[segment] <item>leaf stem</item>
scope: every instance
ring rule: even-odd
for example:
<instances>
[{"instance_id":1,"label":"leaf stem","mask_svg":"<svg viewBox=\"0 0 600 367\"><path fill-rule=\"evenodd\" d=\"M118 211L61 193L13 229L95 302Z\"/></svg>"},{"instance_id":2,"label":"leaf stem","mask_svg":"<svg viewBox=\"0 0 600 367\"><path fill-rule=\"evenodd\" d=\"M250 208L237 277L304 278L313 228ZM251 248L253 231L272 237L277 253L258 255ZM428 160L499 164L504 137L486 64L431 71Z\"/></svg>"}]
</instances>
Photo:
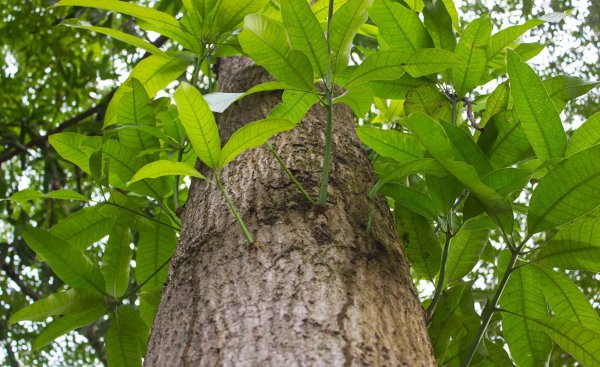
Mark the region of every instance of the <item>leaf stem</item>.
<instances>
[{"instance_id":1,"label":"leaf stem","mask_svg":"<svg viewBox=\"0 0 600 367\"><path fill-rule=\"evenodd\" d=\"M269 150L283 169L288 176L293 182L298 189L304 196L310 204L314 204L314 201L297 180L293 174L285 164L285 163L279 155L275 150L273 146L267 140L266 144Z\"/></svg>"},{"instance_id":2,"label":"leaf stem","mask_svg":"<svg viewBox=\"0 0 600 367\"><path fill-rule=\"evenodd\" d=\"M159 205L166 213L172 221L180 227L181 227L182 224L181 223L178 219L171 211L162 201L163 200L157 200L157 202Z\"/></svg>"},{"instance_id":3,"label":"leaf stem","mask_svg":"<svg viewBox=\"0 0 600 367\"><path fill-rule=\"evenodd\" d=\"M242 230L249 244L253 244L254 240L234 204L224 188L221 181L219 174L217 172L217 179L215 183L217 187L225 199L231 211Z\"/></svg>"},{"instance_id":4,"label":"leaf stem","mask_svg":"<svg viewBox=\"0 0 600 367\"><path fill-rule=\"evenodd\" d=\"M195 58L195 63L194 68L192 74L191 83L195 88L197 85L201 64L204 58L204 57L199 55L199 56Z\"/></svg>"},{"instance_id":5,"label":"leaf stem","mask_svg":"<svg viewBox=\"0 0 600 367\"><path fill-rule=\"evenodd\" d=\"M451 225L452 210L448 215L445 236L445 242L441 262L439 275L434 295L430 304L426 311L431 315L434 312L444 287L445 281L446 270L446 266L448 258L451 239L453 237L452 232L452 223Z\"/></svg>"},{"instance_id":6,"label":"leaf stem","mask_svg":"<svg viewBox=\"0 0 600 367\"><path fill-rule=\"evenodd\" d=\"M329 60L328 61L328 68L326 78L326 100L327 122L325 136L325 150L323 168L320 184L318 203L322 205L326 203L327 199L327 191L330 173L333 126L333 81L332 58L332 54L330 38L330 28L333 12L334 0L329 0L329 4L327 26L326 34Z\"/></svg>"},{"instance_id":7,"label":"leaf stem","mask_svg":"<svg viewBox=\"0 0 600 367\"><path fill-rule=\"evenodd\" d=\"M176 175L174 179L174 207L176 214L179 207L179 182L180 176ZM181 162L183 157L183 148L179 146L178 157L177 162Z\"/></svg>"},{"instance_id":8,"label":"leaf stem","mask_svg":"<svg viewBox=\"0 0 600 367\"><path fill-rule=\"evenodd\" d=\"M113 206L118 207L131 213L145 218L155 222L159 224L170 228L177 231L180 231L181 229L180 227L176 227L169 224L165 223L150 216L143 214L131 209L116 203L108 202L110 201L106 201L102 203Z\"/></svg>"},{"instance_id":9,"label":"leaf stem","mask_svg":"<svg viewBox=\"0 0 600 367\"><path fill-rule=\"evenodd\" d=\"M173 256L168 256L170 257L151 274L141 283L132 290L125 295L119 298L122 299L120 300L126 299L137 292L140 289L157 274L171 261L172 257Z\"/></svg>"},{"instance_id":10,"label":"leaf stem","mask_svg":"<svg viewBox=\"0 0 600 367\"><path fill-rule=\"evenodd\" d=\"M482 323L474 340L461 366L464 367L468 367L472 360L476 351L478 348L494 313L497 309L498 302L507 284L511 274L516 269L515 265L518 259L519 253L516 251L512 252L512 256L502 279L498 287L491 302L484 307L484 311L482 313Z\"/></svg>"}]
</instances>

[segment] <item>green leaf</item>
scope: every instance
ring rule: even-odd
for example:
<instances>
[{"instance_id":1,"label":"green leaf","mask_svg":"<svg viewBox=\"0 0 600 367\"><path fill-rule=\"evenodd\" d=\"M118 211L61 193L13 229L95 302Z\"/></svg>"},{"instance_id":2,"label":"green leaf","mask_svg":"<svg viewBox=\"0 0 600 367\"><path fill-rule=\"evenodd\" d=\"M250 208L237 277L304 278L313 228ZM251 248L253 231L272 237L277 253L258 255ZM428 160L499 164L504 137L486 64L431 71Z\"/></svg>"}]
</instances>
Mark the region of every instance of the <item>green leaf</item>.
<instances>
[{"instance_id":1,"label":"green leaf","mask_svg":"<svg viewBox=\"0 0 600 367\"><path fill-rule=\"evenodd\" d=\"M240 154L246 150L258 147L265 143L271 137L279 133L293 129L297 124L285 119L276 119L271 118L252 122L243 126L234 133L232 135L224 146L219 161L219 166L223 167L227 164L232 161Z\"/></svg>"},{"instance_id":2,"label":"green leaf","mask_svg":"<svg viewBox=\"0 0 600 367\"><path fill-rule=\"evenodd\" d=\"M59 155L66 160L76 165L90 175L89 161L91 154L100 146L102 139L101 137L90 137L75 133L64 132L66 133L60 133L49 136L49 142Z\"/></svg>"},{"instance_id":3,"label":"green leaf","mask_svg":"<svg viewBox=\"0 0 600 367\"><path fill-rule=\"evenodd\" d=\"M464 64L464 61L459 58L449 51L438 49L422 49L412 53L395 50L389 50L377 52L367 57L360 65L348 67L340 74L338 79L342 86L347 87L354 85L361 84L374 80L392 80L400 78L404 71L408 72L412 77L416 78L448 69L456 65Z\"/></svg>"},{"instance_id":4,"label":"green leaf","mask_svg":"<svg viewBox=\"0 0 600 367\"><path fill-rule=\"evenodd\" d=\"M466 61L466 65L453 68L452 73L455 88L460 99L477 86L487 70L486 66L487 60L486 52L492 29L492 25L488 15L474 20L464 29L454 53Z\"/></svg>"},{"instance_id":5,"label":"green leaf","mask_svg":"<svg viewBox=\"0 0 600 367\"><path fill-rule=\"evenodd\" d=\"M43 193L37 190L31 189L24 189L13 194L5 199L1 199L3 200L7 200L14 201L20 203L24 203L31 200L43 199L45 196Z\"/></svg>"},{"instance_id":6,"label":"green leaf","mask_svg":"<svg viewBox=\"0 0 600 367\"><path fill-rule=\"evenodd\" d=\"M217 28L219 33L223 33L231 31L237 28L242 22L248 14L259 13L269 2L269 0L221 0L218 8L216 11Z\"/></svg>"},{"instance_id":7,"label":"green leaf","mask_svg":"<svg viewBox=\"0 0 600 367\"><path fill-rule=\"evenodd\" d=\"M377 128L365 126L360 126L355 129L358 136L363 143L370 147L382 156L392 158L397 161L403 163L417 159L422 158L424 153L422 148L416 139L411 135L392 130L384 130Z\"/></svg>"},{"instance_id":8,"label":"green leaf","mask_svg":"<svg viewBox=\"0 0 600 367\"><path fill-rule=\"evenodd\" d=\"M68 200L83 201L87 201L91 200L87 197L75 191L67 189L60 189L62 190L57 190L46 194L44 198L53 199Z\"/></svg>"},{"instance_id":9,"label":"green leaf","mask_svg":"<svg viewBox=\"0 0 600 367\"><path fill-rule=\"evenodd\" d=\"M406 99L404 105L407 114L410 114L414 112L423 112L432 117L450 121L452 118L452 108L447 98L433 85L422 85L409 90L406 94Z\"/></svg>"},{"instance_id":10,"label":"green leaf","mask_svg":"<svg viewBox=\"0 0 600 367\"><path fill-rule=\"evenodd\" d=\"M142 362L143 350L142 345L146 345L146 341L149 332L147 326L141 318L138 312L129 306L120 306L117 311L113 316L110 326L107 332L105 344L107 361L109 366L114 367L142 367Z\"/></svg>"},{"instance_id":11,"label":"green leaf","mask_svg":"<svg viewBox=\"0 0 600 367\"><path fill-rule=\"evenodd\" d=\"M429 158L422 158L410 161L404 164L388 163L384 165L377 165L374 167L380 179L370 192L369 196L372 197L376 194L381 186L387 183L392 182L402 183L398 181L409 175L418 173L443 177L448 175L448 171L436 160ZM406 182L406 179L401 181Z\"/></svg>"},{"instance_id":12,"label":"green leaf","mask_svg":"<svg viewBox=\"0 0 600 367\"><path fill-rule=\"evenodd\" d=\"M398 235L403 245L415 272L418 277L425 278L432 281L439 270L441 262L442 250L438 239L434 232L430 222L428 220L404 207L400 203L396 203L394 214Z\"/></svg>"},{"instance_id":13,"label":"green leaf","mask_svg":"<svg viewBox=\"0 0 600 367\"><path fill-rule=\"evenodd\" d=\"M245 53L251 57L256 63L264 67L269 73L282 82L301 89L312 91L313 87L313 72L311 64L309 60L304 54L299 51L292 50L288 40L287 34L283 26L268 17L258 14L251 14L245 17L244 28L238 37L240 43Z\"/></svg>"},{"instance_id":14,"label":"green leaf","mask_svg":"<svg viewBox=\"0 0 600 367\"><path fill-rule=\"evenodd\" d=\"M347 65L349 60L352 43L354 38L360 27L364 24L368 17L367 11L373 0L348 0L336 11L335 11L331 20L330 29L331 30L329 41L331 48L331 66L333 74L336 75L342 71Z\"/></svg>"},{"instance_id":15,"label":"green leaf","mask_svg":"<svg viewBox=\"0 0 600 367\"><path fill-rule=\"evenodd\" d=\"M140 232L140 236L138 242L138 249L136 259L135 279L140 284L147 281L143 289L149 288L162 287L167 276L168 270L166 263L170 260L176 245L176 236L173 229L156 222L149 222L150 230ZM155 218L164 223L169 221L165 214L161 214Z\"/></svg>"},{"instance_id":16,"label":"green leaf","mask_svg":"<svg viewBox=\"0 0 600 367\"><path fill-rule=\"evenodd\" d=\"M437 210L430 197L424 193L400 184L388 183L378 189L379 194L389 197L395 200L396 203L405 207L429 220L437 219Z\"/></svg>"},{"instance_id":17,"label":"green leaf","mask_svg":"<svg viewBox=\"0 0 600 367\"><path fill-rule=\"evenodd\" d=\"M282 103L278 104L269 114L267 118L271 119L282 118L290 121L296 123L300 122L309 110L318 100L318 96L311 92L307 92L290 90L284 90L282 97Z\"/></svg>"},{"instance_id":18,"label":"green leaf","mask_svg":"<svg viewBox=\"0 0 600 367\"><path fill-rule=\"evenodd\" d=\"M596 220L586 220L566 227L559 232L545 245L540 250L536 257L537 261L546 265L565 269L582 270L586 270L594 272L600 272L600 222Z\"/></svg>"},{"instance_id":19,"label":"green leaf","mask_svg":"<svg viewBox=\"0 0 600 367\"><path fill-rule=\"evenodd\" d=\"M147 195L156 198L161 198L169 189L165 187L165 182L158 180L149 181L147 180L128 185L127 184L136 172L143 166L146 161L145 159L137 158L136 152L125 147L114 140L109 140L104 143L103 149L103 153L109 160L110 169L109 172L109 182L116 187L129 190L143 195Z\"/></svg>"},{"instance_id":20,"label":"green leaf","mask_svg":"<svg viewBox=\"0 0 600 367\"><path fill-rule=\"evenodd\" d=\"M443 1L439 0L427 1L423 10L425 28L426 28L431 37L436 48L444 49L452 51L456 48L456 37L453 31L452 19Z\"/></svg>"},{"instance_id":21,"label":"green leaf","mask_svg":"<svg viewBox=\"0 0 600 367\"><path fill-rule=\"evenodd\" d=\"M183 162L175 162L167 160L159 160L150 163L144 166L137 171L135 175L131 178L130 183L133 183L148 178L156 178L166 176L178 175L196 177L202 179L207 179L190 164Z\"/></svg>"},{"instance_id":22,"label":"green leaf","mask_svg":"<svg viewBox=\"0 0 600 367\"><path fill-rule=\"evenodd\" d=\"M539 285L549 305L556 316L562 318L570 320L586 326L593 330L600 330L600 318L597 312L580 290L569 277L562 273L554 271L550 268L534 265L530 265L534 271L536 277Z\"/></svg>"},{"instance_id":23,"label":"green leaf","mask_svg":"<svg viewBox=\"0 0 600 367\"><path fill-rule=\"evenodd\" d=\"M434 348L435 356L438 361L440 366L455 366L462 361L460 360L464 349L470 346L472 339L471 334L477 331L479 324L479 318L474 308L473 295L471 291L472 283L460 283L453 287L446 290L441 296L430 324L428 332Z\"/></svg>"},{"instance_id":24,"label":"green leaf","mask_svg":"<svg viewBox=\"0 0 600 367\"><path fill-rule=\"evenodd\" d=\"M544 23L544 21L539 19L532 19L522 24L516 25L504 28L491 36L487 50L487 59L492 62L496 58L502 58L502 64L504 61L504 55L503 51L527 31L535 27ZM491 64L495 66L495 62Z\"/></svg>"},{"instance_id":25,"label":"green leaf","mask_svg":"<svg viewBox=\"0 0 600 367\"><path fill-rule=\"evenodd\" d=\"M575 131L571 137L567 150L567 157L575 153L593 146L600 144L600 112L598 112L593 115L581 126L577 129Z\"/></svg>"},{"instance_id":26,"label":"green leaf","mask_svg":"<svg viewBox=\"0 0 600 367\"><path fill-rule=\"evenodd\" d=\"M67 19L59 24L64 26L88 30L94 32L107 35L114 39L124 42L146 51L151 54L163 54L163 51L152 44L142 39L127 33L114 29L110 28L93 26L89 23L78 19Z\"/></svg>"},{"instance_id":27,"label":"green leaf","mask_svg":"<svg viewBox=\"0 0 600 367\"><path fill-rule=\"evenodd\" d=\"M73 330L93 323L105 314L106 310L105 306L101 305L82 312L75 313L63 316L52 321L36 338L33 342L32 347L33 350L40 349L57 338Z\"/></svg>"},{"instance_id":28,"label":"green leaf","mask_svg":"<svg viewBox=\"0 0 600 367\"><path fill-rule=\"evenodd\" d=\"M509 348L511 355L517 366L536 367L545 365L548 355L551 350L551 342L540 326L529 319L540 319L548 316L546 301L542 292L539 288L535 275L529 267L521 267L512 273L500 300L500 306L505 309L528 318L525 318L506 312L502 313L502 323L503 333Z\"/></svg>"},{"instance_id":29,"label":"green leaf","mask_svg":"<svg viewBox=\"0 0 600 367\"><path fill-rule=\"evenodd\" d=\"M492 167L487 157L475 143L472 136L464 129L452 124L442 121L440 124L444 129L451 143L455 158L458 160L466 162L473 166L481 177L485 176L492 171Z\"/></svg>"},{"instance_id":30,"label":"green leaf","mask_svg":"<svg viewBox=\"0 0 600 367\"><path fill-rule=\"evenodd\" d=\"M404 99L407 92L412 89L419 86L424 85L433 84L427 78L421 78L415 79L405 73L401 78L393 80L373 81L366 83L366 87L372 90L372 91L376 97L387 99Z\"/></svg>"},{"instance_id":31,"label":"green leaf","mask_svg":"<svg viewBox=\"0 0 600 367\"><path fill-rule=\"evenodd\" d=\"M160 303L160 300L163 287L161 286L153 288L144 287L143 291L139 293L140 300L140 304L139 309L140 315L148 327L152 327L157 310Z\"/></svg>"},{"instance_id":32,"label":"green leaf","mask_svg":"<svg viewBox=\"0 0 600 367\"><path fill-rule=\"evenodd\" d=\"M583 365L588 366L600 366L600 333L595 329L590 329L570 320L563 319L555 317L549 318L539 319L533 321L557 344L579 362Z\"/></svg>"},{"instance_id":33,"label":"green leaf","mask_svg":"<svg viewBox=\"0 0 600 367\"><path fill-rule=\"evenodd\" d=\"M50 231L54 236L58 237L67 242L74 248L78 250L84 250L110 233L110 230L113 224L113 220L100 214L99 210L103 205L98 205L81 209L66 217L60 220L56 225L52 227Z\"/></svg>"},{"instance_id":34,"label":"green leaf","mask_svg":"<svg viewBox=\"0 0 600 367\"><path fill-rule=\"evenodd\" d=\"M517 55L512 51L508 51L508 72L510 79L512 97L524 130L537 156L542 160L564 157L567 143L566 137L560 117L540 78L531 67L520 61Z\"/></svg>"},{"instance_id":35,"label":"green leaf","mask_svg":"<svg viewBox=\"0 0 600 367\"><path fill-rule=\"evenodd\" d=\"M461 28L459 24L459 18L457 10L453 0L442 0L446 8L446 9L452 20L453 29L459 32L460 32Z\"/></svg>"},{"instance_id":36,"label":"green leaf","mask_svg":"<svg viewBox=\"0 0 600 367\"><path fill-rule=\"evenodd\" d=\"M127 227L118 221L113 227L102 258L103 263L101 269L105 284L105 290L107 294L115 298L122 297L125 293L129 284L130 262L132 255L132 250L130 246L131 241Z\"/></svg>"},{"instance_id":37,"label":"green leaf","mask_svg":"<svg viewBox=\"0 0 600 367\"><path fill-rule=\"evenodd\" d=\"M131 125L151 127L155 125L154 116L154 112L150 104L150 99L143 85L137 79L133 78L126 85L127 89L119 103L119 108L117 114L117 123L120 125ZM126 147L137 150L144 150L159 146L158 141L155 137L140 130L126 129L122 129L118 131L119 141Z\"/></svg>"},{"instance_id":38,"label":"green leaf","mask_svg":"<svg viewBox=\"0 0 600 367\"><path fill-rule=\"evenodd\" d=\"M377 52L367 57L360 65L347 67L337 78L342 87L349 88L354 85L359 85L374 80L391 80L399 78L404 72L402 62L408 58L408 54L391 50Z\"/></svg>"},{"instance_id":39,"label":"green leaf","mask_svg":"<svg viewBox=\"0 0 600 367\"><path fill-rule=\"evenodd\" d=\"M61 0L54 6L77 6L88 7L119 12L128 15L135 17L140 20L139 24L142 29L159 33L164 35L178 42L186 48L194 50L199 50L199 44L190 33L185 32L176 19L172 16L166 13L129 2L113 0Z\"/></svg>"},{"instance_id":40,"label":"green leaf","mask_svg":"<svg viewBox=\"0 0 600 367\"><path fill-rule=\"evenodd\" d=\"M334 98L334 104L343 103L350 107L357 118L362 118L370 111L373 104L374 96L371 90L363 87L356 86L349 89L345 93L338 97Z\"/></svg>"},{"instance_id":41,"label":"green leaf","mask_svg":"<svg viewBox=\"0 0 600 367\"><path fill-rule=\"evenodd\" d=\"M573 100L587 93L599 85L600 85L600 82L594 81L588 81L572 76L558 75L544 80L543 83L558 112L561 112L569 101Z\"/></svg>"},{"instance_id":42,"label":"green leaf","mask_svg":"<svg viewBox=\"0 0 600 367\"><path fill-rule=\"evenodd\" d=\"M478 217L467 220L456 234L451 238L447 264L446 265L448 281L460 279L469 273L475 266L479 260L488 239L489 230L494 228L495 226L488 217Z\"/></svg>"},{"instance_id":43,"label":"green leaf","mask_svg":"<svg viewBox=\"0 0 600 367\"><path fill-rule=\"evenodd\" d=\"M186 69L193 60L186 54L180 54L166 53L162 55L153 55L142 60L134 67L129 77L131 79L138 79L144 86L149 98L154 98L157 92L165 87L180 76ZM117 89L107 107L104 120L103 129L117 122L117 114L120 102L127 91L127 85L126 83Z\"/></svg>"},{"instance_id":44,"label":"green leaf","mask_svg":"<svg viewBox=\"0 0 600 367\"><path fill-rule=\"evenodd\" d=\"M548 172L541 180L532 194L528 216L528 232L532 234L559 226L568 222L575 220L591 211L600 205L600 198L597 194L600 190L600 161L596 158L600 157L600 145L596 145L573 155L565 159Z\"/></svg>"},{"instance_id":45,"label":"green leaf","mask_svg":"<svg viewBox=\"0 0 600 367\"><path fill-rule=\"evenodd\" d=\"M486 102L486 107L480 122L480 126L485 127L488 121L497 114L503 111L507 111L509 100L510 94L510 90L507 82L504 82L497 87L489 96Z\"/></svg>"},{"instance_id":46,"label":"green leaf","mask_svg":"<svg viewBox=\"0 0 600 367\"><path fill-rule=\"evenodd\" d=\"M491 121L486 124L486 131L480 135L477 144L489 159L494 168L503 168L526 160L535 156L530 144L519 120L515 119L513 115L510 111L498 113L492 117Z\"/></svg>"},{"instance_id":47,"label":"green leaf","mask_svg":"<svg viewBox=\"0 0 600 367\"><path fill-rule=\"evenodd\" d=\"M174 96L179 113L179 116L197 156L208 166L214 169L218 163L221 152L221 145L217 126L213 115L208 105L198 90L194 87L183 81Z\"/></svg>"},{"instance_id":48,"label":"green leaf","mask_svg":"<svg viewBox=\"0 0 600 367\"><path fill-rule=\"evenodd\" d=\"M100 307L104 305L104 295L94 290L72 288L65 291L59 292L39 300L12 314L9 321L10 324L26 320L36 322L41 322L51 316L76 314Z\"/></svg>"},{"instance_id":49,"label":"green leaf","mask_svg":"<svg viewBox=\"0 0 600 367\"><path fill-rule=\"evenodd\" d=\"M512 209L507 201L495 191L487 185L483 184L475 168L467 163L461 161L455 160L453 148L447 135L444 129L439 123L423 113L413 113L405 123L431 155L437 160L470 191L476 195L486 207L490 216L506 229L512 228Z\"/></svg>"},{"instance_id":50,"label":"green leaf","mask_svg":"<svg viewBox=\"0 0 600 367\"><path fill-rule=\"evenodd\" d=\"M45 199L75 200L80 201L88 201L90 199L72 190L64 189L59 190L55 191L45 194L37 190L30 189L26 189L17 192L13 194L5 199L0 199L0 201L4 200L8 200L17 202L22 204L30 200Z\"/></svg>"},{"instance_id":51,"label":"green leaf","mask_svg":"<svg viewBox=\"0 0 600 367\"><path fill-rule=\"evenodd\" d=\"M390 47L404 51L415 51L424 48L432 47L433 43L423 24L419 18L418 14L398 3L385 0L375 0L372 7L369 12L370 16L379 27L379 34Z\"/></svg>"},{"instance_id":52,"label":"green leaf","mask_svg":"<svg viewBox=\"0 0 600 367\"><path fill-rule=\"evenodd\" d=\"M46 230L38 228L26 228L23 233L23 237L29 247L42 257L52 269L57 276L66 283L75 288L93 288L102 292L104 291L104 281L101 273L99 267L80 251L72 247L65 241Z\"/></svg>"},{"instance_id":53,"label":"green leaf","mask_svg":"<svg viewBox=\"0 0 600 367\"><path fill-rule=\"evenodd\" d=\"M308 3L304 0L290 0L281 2L281 13L284 25L288 33L291 45L294 49L304 53L310 61L314 70L324 79L327 73L329 60L327 42L318 20L313 13Z\"/></svg>"},{"instance_id":54,"label":"green leaf","mask_svg":"<svg viewBox=\"0 0 600 367\"><path fill-rule=\"evenodd\" d=\"M482 178L482 182L497 191L501 196L506 197L516 191L521 191L525 185L529 182L533 173L530 169L508 168L502 168L491 172Z\"/></svg>"}]
</instances>

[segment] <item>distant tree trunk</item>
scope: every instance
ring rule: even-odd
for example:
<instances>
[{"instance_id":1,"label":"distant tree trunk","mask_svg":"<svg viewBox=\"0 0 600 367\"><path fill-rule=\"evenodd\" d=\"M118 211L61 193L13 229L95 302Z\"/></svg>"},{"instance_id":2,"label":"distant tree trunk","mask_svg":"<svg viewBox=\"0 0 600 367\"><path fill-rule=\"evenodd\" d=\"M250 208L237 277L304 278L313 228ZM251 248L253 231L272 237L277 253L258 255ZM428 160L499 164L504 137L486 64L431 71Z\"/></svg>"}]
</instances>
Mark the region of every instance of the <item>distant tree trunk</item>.
<instances>
[{"instance_id":1,"label":"distant tree trunk","mask_svg":"<svg viewBox=\"0 0 600 367\"><path fill-rule=\"evenodd\" d=\"M217 190L201 180L192 184L183 219L183 229L152 331L145 366L364 366L434 366L435 362L425 326L424 313L411 280L408 263L399 243L388 207L384 200L376 200L371 233L366 230L371 204L367 195L375 180L373 170L356 137L352 115L346 107L335 108L334 155L327 207L312 207L300 194L265 147L249 151L227 166L223 173L224 183L256 240L256 245L249 245ZM325 113L323 107L314 107L294 131L278 135L270 141L308 191L317 196L324 147ZM266 93L248 97L225 112L219 121L223 141L244 124L264 117L280 99L275 93ZM222 60L219 75L221 92L241 92L268 79L264 70L240 57Z\"/></svg>"}]
</instances>

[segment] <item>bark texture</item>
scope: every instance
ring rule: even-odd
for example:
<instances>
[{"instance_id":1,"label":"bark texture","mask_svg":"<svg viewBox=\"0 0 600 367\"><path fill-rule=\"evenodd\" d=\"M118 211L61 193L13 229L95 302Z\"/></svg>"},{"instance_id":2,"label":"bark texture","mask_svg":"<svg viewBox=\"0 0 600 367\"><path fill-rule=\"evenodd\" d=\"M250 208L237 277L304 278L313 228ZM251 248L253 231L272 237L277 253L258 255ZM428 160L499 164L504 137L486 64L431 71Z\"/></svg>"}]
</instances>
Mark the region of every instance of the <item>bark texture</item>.
<instances>
[{"instance_id":1,"label":"bark texture","mask_svg":"<svg viewBox=\"0 0 600 367\"><path fill-rule=\"evenodd\" d=\"M434 366L435 362L427 334L423 313L411 280L408 263L399 243L387 204L382 200L376 202L371 234L365 229L372 204L366 195L376 179L356 136L351 111L341 106L335 109L333 162L327 207L314 207L306 202L265 147L252 150L240 156L223 171L223 182L255 238L256 246L249 246L216 188L198 180L193 183L183 217L183 229L170 270L150 339L145 366ZM311 194L317 196L324 147L325 113L323 107L313 107L298 127L291 132L274 137L271 141L288 166ZM218 119L223 141L244 124L264 117L279 101L279 95L271 93L251 96L232 107ZM262 69L242 57L223 60L219 74L221 92L242 92L269 78Z\"/></svg>"}]
</instances>

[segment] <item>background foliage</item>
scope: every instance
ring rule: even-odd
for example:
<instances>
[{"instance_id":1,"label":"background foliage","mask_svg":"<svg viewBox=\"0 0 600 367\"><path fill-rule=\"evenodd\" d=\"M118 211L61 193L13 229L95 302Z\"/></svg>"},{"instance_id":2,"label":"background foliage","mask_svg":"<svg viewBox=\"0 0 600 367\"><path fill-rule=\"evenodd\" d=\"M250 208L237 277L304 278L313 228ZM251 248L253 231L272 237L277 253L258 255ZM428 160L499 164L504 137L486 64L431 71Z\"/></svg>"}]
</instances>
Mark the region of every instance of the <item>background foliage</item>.
<instances>
[{"instance_id":1,"label":"background foliage","mask_svg":"<svg viewBox=\"0 0 600 367\"><path fill-rule=\"evenodd\" d=\"M370 20L344 17L349 6L369 6L367 1L339 1L332 25L334 32L349 24L357 33L351 53L342 34L332 37L336 83L350 90L346 95L321 94L312 91L313 76L327 81L328 63L325 38L304 35L292 17L304 8L260 0L248 13L263 11L246 19L244 31L232 33L244 18L233 19L226 7L213 14L189 1L140 3L178 17L187 14L181 22L203 42L137 17L103 9L49 6L47 1L10 2L0 10L3 67L0 88L3 103L0 196L13 198L0 203L3 220L0 224L0 362L9 365L91 365L107 361L113 366L140 359L179 227L176 209L185 201L187 190L178 178L158 177L168 163L171 174L200 175L191 167L197 156L216 172L210 177L218 185L218 170L242 150L263 144L271 135L292 128L312 103L348 103L361 119L357 131L374 163L380 182L372 192L388 196L398 227L407 249L424 305L433 313L429 325L438 360L448 365L460 365L480 328L480 314L491 316L484 343L474 353L474 365L540 365L550 352L551 365L576 365L573 353L583 365L597 366L598 340L598 231L593 211L584 222L577 218L595 209L598 167L589 165L600 153L592 143L598 134L598 89L593 89L598 73L598 5L592 2L476 2L458 5L459 16L452 13L451 1L390 3L376 0L369 12ZM245 52L279 80L262 90L284 90L284 101L265 121L239 133L237 139L204 145L201 137L216 133L216 125L197 125L241 96L210 94L200 117L184 111L185 100L203 104L201 94L183 86L174 94L175 80L188 81L204 95L216 91L213 65L218 57ZM469 45L491 46L483 28L497 30L526 22L533 25L520 46L513 42L528 29L518 29L492 58ZM516 266L499 305L505 312L491 312L483 306L493 296L509 263ZM550 218L543 199L552 195L588 205L580 212L569 207ZM84 29L91 26L115 29L144 41L140 48ZM75 288L95 289L109 296L109 302L90 291L66 291L36 311L17 312L32 302L70 288L65 283ZM504 46L517 50L525 60L540 50L535 71L545 78L545 84L513 53L504 62ZM416 22L405 25L408 37L402 41L391 20L396 13ZM574 8L563 22L532 21L550 12ZM320 0L313 8L318 28L327 24L327 3ZM585 252L568 257L554 255L575 243L586 244ZM561 126L576 127L588 119L587 127L567 142ZM408 59L405 52L414 52L427 62L397 67ZM132 176L147 163L159 160L170 162L138 172L138 183ZM586 173L590 184L573 197ZM265 44L258 43L266 28L272 38ZM526 103L531 94L547 108ZM410 8L424 14L424 22L412 16ZM145 77L158 67L160 80ZM289 32L290 45L276 38ZM47 251L52 248L63 248L62 257ZM508 130L520 120L524 131ZM118 226L106 217L118 217L124 223ZM73 22L58 26L71 17L88 23ZM576 338L581 348L574 347L567 337ZM344 67L347 57L354 63L363 65ZM516 223L507 218L507 210L516 215ZM78 331L50 340L75 327ZM123 344L127 353L113 353ZM48 134L70 132L49 139ZM477 123L469 122L470 109ZM535 45L547 43L545 52ZM72 269L69 264L89 264ZM284 64L278 54L288 55ZM126 346L124 340L140 341Z\"/></svg>"}]
</instances>

